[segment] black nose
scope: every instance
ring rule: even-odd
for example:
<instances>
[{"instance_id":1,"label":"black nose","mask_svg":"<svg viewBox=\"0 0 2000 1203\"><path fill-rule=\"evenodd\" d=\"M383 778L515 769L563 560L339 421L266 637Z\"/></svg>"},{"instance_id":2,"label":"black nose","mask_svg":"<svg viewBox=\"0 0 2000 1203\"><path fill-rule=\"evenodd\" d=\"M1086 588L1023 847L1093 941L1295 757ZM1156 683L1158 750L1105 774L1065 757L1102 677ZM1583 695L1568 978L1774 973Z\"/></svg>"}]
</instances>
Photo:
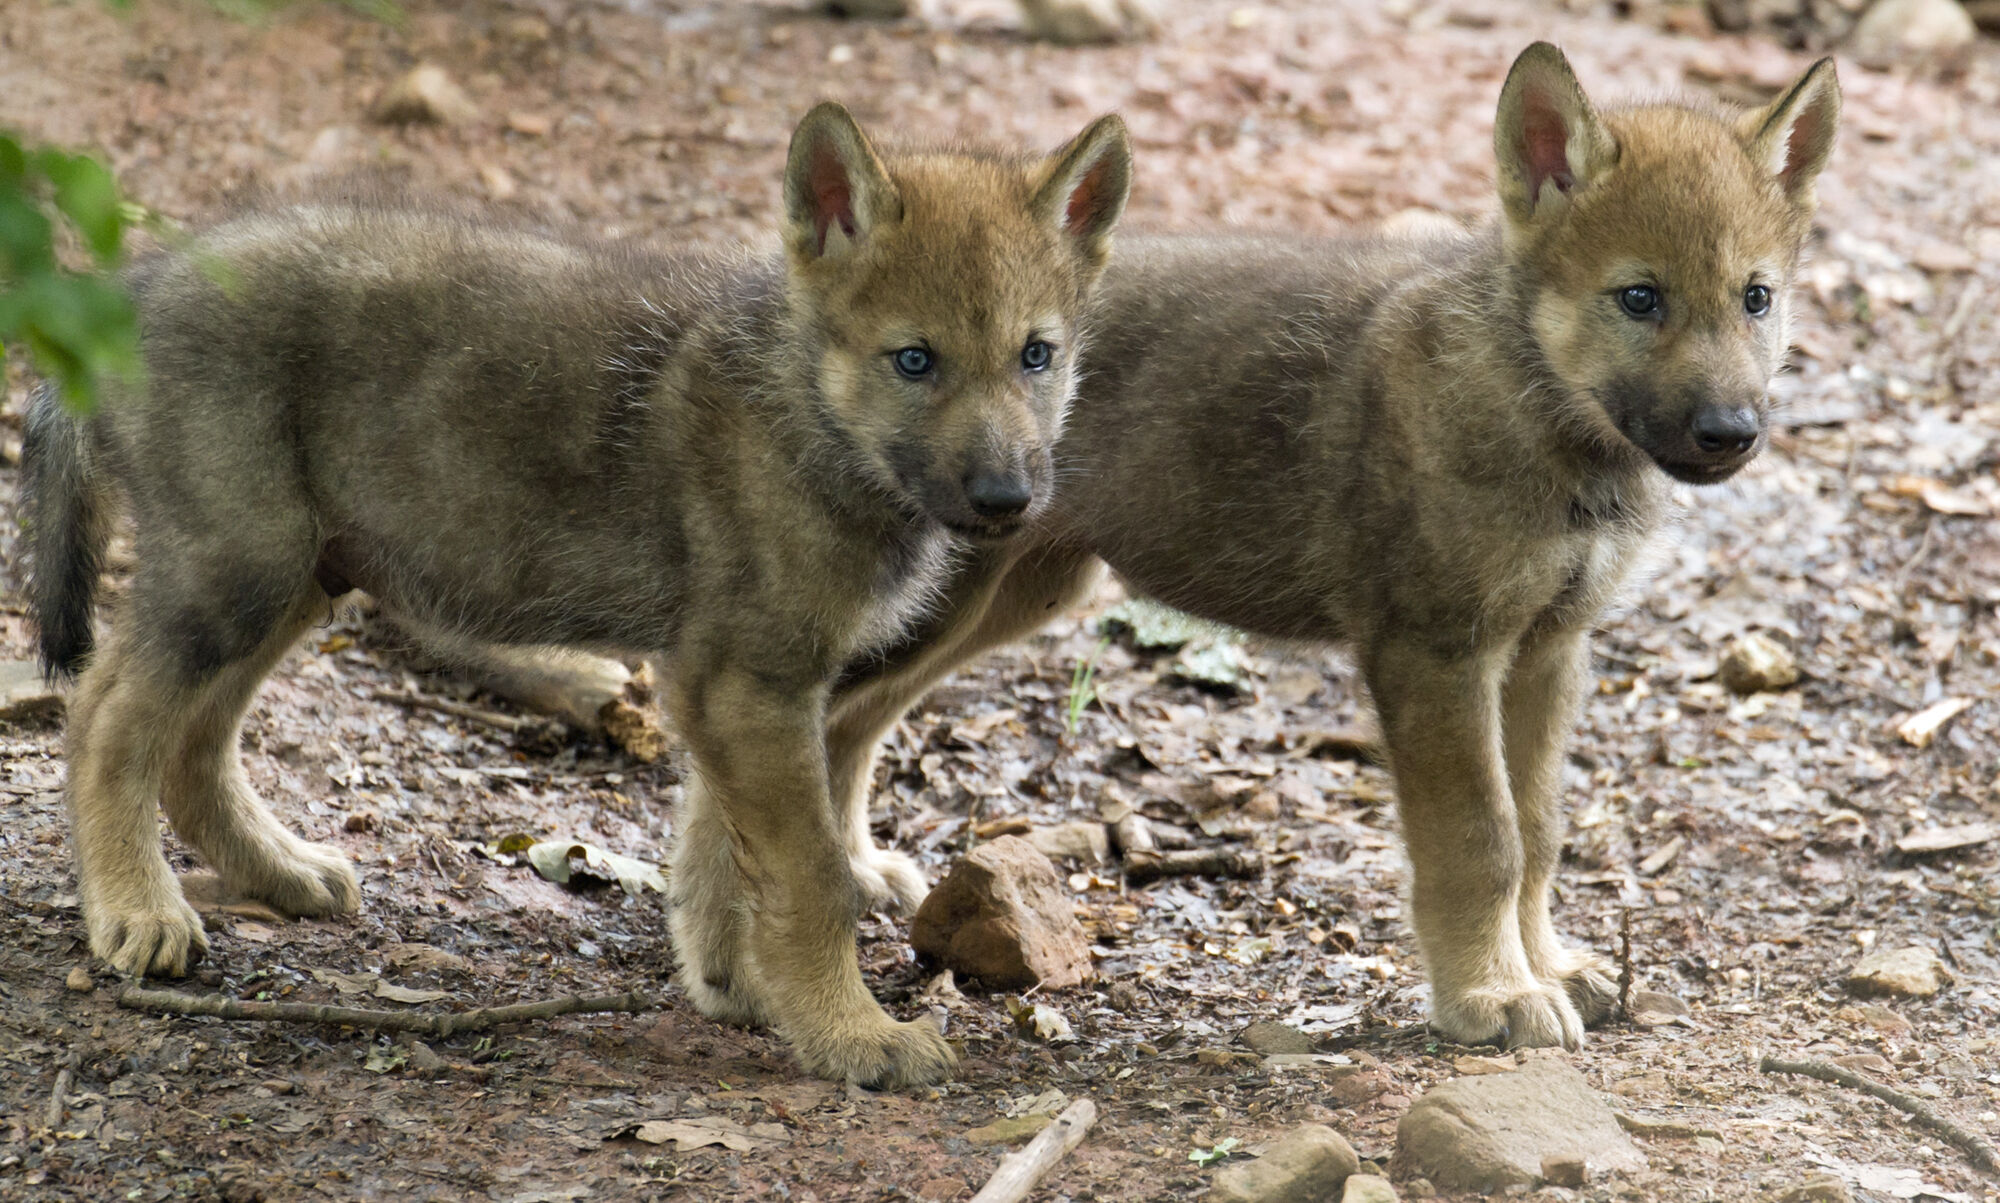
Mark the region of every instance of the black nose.
<instances>
[{"instance_id":1,"label":"black nose","mask_svg":"<svg viewBox=\"0 0 2000 1203\"><path fill-rule=\"evenodd\" d=\"M1756 441L1761 429L1757 416L1750 408L1741 406L1733 407L1710 406L1698 409L1692 420L1691 431L1698 447L1705 453L1713 455L1740 454L1752 447Z\"/></svg>"},{"instance_id":2,"label":"black nose","mask_svg":"<svg viewBox=\"0 0 2000 1203\"><path fill-rule=\"evenodd\" d=\"M978 472L967 477L964 483L967 500L975 512L983 517L993 518L1017 516L1027 508L1032 498L1032 486L1023 474L1011 472L1002 473Z\"/></svg>"}]
</instances>

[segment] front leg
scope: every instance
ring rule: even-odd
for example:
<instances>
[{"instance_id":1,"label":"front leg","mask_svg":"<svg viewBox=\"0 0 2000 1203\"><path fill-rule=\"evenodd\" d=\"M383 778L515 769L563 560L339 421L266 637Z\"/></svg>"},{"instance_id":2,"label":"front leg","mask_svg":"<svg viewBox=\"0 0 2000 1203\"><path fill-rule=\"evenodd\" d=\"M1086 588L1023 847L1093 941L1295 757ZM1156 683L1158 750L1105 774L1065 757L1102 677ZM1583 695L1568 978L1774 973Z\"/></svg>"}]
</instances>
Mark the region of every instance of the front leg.
<instances>
[{"instance_id":1,"label":"front leg","mask_svg":"<svg viewBox=\"0 0 2000 1203\"><path fill-rule=\"evenodd\" d=\"M1500 683L1503 665L1493 653L1449 654L1416 642L1390 638L1367 650L1365 671L1380 713L1397 792L1404 842L1411 863L1414 926L1430 979L1434 1028L1460 1043L1576 1047L1582 1038L1582 1019L1560 987L1539 979L1529 961L1519 920L1525 869L1522 835L1501 760Z\"/></svg>"},{"instance_id":2,"label":"front leg","mask_svg":"<svg viewBox=\"0 0 2000 1203\"><path fill-rule=\"evenodd\" d=\"M750 657L695 655L684 658L674 677L673 708L701 784L689 796L724 839L739 878L741 896L717 901L696 895L701 884L721 885L719 873L677 884L673 936L688 988L699 1005L728 1004L717 1018L769 1021L810 1070L823 1076L882 1088L933 1083L949 1075L956 1056L932 1022L897 1023L873 1000L858 970L856 930L861 900L829 796L827 762L821 737L827 686L816 680L788 680L740 667ZM676 856L676 869L695 863L707 852ZM734 966L714 964L717 953L738 958ZM681 836L704 838L698 824Z\"/></svg>"},{"instance_id":3,"label":"front leg","mask_svg":"<svg viewBox=\"0 0 2000 1203\"><path fill-rule=\"evenodd\" d=\"M956 568L937 606L893 648L849 665L829 703L828 746L831 791L860 883L871 904L894 901L913 914L928 890L922 874L907 854L876 846L869 830L869 806L874 763L879 746L897 720L942 678L992 648L1022 638L1078 603L1101 577L1102 563L1078 546L1044 543L1023 550L1018 546L978 549Z\"/></svg>"},{"instance_id":4,"label":"front leg","mask_svg":"<svg viewBox=\"0 0 2000 1203\"><path fill-rule=\"evenodd\" d=\"M1607 967L1597 956L1565 947L1552 924L1549 895L1562 848L1561 765L1585 677L1587 633L1582 627L1534 634L1523 645L1502 689L1502 711L1506 762L1524 850L1524 871L1519 903L1519 925L1529 962L1537 978L1562 985L1587 1024L1609 1017L1617 992Z\"/></svg>"}]
</instances>

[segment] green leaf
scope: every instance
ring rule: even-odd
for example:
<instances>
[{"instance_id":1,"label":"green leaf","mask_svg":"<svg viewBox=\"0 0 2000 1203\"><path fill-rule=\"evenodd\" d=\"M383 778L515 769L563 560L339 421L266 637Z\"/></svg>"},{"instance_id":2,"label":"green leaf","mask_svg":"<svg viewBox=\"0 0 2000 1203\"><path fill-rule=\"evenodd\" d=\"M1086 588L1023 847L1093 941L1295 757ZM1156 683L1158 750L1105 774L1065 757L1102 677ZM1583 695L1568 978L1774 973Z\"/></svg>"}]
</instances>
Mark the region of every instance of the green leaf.
<instances>
[{"instance_id":1,"label":"green leaf","mask_svg":"<svg viewBox=\"0 0 2000 1203\"><path fill-rule=\"evenodd\" d=\"M114 178L105 166L88 155L69 155L57 150L45 150L36 156L36 164L55 187L54 203L76 228L100 264L108 266L115 262L120 252L127 220Z\"/></svg>"}]
</instances>

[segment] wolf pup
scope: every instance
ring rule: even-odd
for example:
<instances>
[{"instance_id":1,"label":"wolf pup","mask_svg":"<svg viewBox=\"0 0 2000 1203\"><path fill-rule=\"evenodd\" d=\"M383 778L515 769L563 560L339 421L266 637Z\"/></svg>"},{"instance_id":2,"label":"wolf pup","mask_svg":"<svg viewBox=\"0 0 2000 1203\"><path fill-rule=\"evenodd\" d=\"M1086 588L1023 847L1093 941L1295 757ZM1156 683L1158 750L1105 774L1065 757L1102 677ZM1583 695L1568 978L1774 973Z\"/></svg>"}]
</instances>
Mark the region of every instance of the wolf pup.
<instances>
[{"instance_id":1,"label":"wolf pup","mask_svg":"<svg viewBox=\"0 0 2000 1203\"><path fill-rule=\"evenodd\" d=\"M493 643L555 644L659 653L672 666L669 705L694 759L673 860L673 934L687 992L708 1015L770 1023L814 1073L885 1086L940 1080L955 1058L934 1024L893 1022L870 995L856 965L857 886L831 806L822 728L830 683L844 663L893 638L933 595L955 536L993 541L1022 528L1049 503L1055 442L1073 389L1082 315L1130 186L1130 145L1116 116L1103 117L1052 157L1030 161L950 152L880 156L841 106L816 107L795 131L784 176L784 259L657 257L374 207L309 207L225 224L202 239L200 256L164 255L134 269L147 382L80 422L43 393L29 418L34 608L49 669L81 673L68 728L69 800L90 946L124 973L179 974L205 948L202 927L162 857L154 805L234 890L300 916L353 911L360 895L345 857L287 832L252 792L235 749L255 688L334 598L356 587L430 627ZM91 651L91 610L115 487L132 515L138 568L108 638Z\"/></svg>"},{"instance_id":2,"label":"wolf pup","mask_svg":"<svg viewBox=\"0 0 2000 1203\"><path fill-rule=\"evenodd\" d=\"M1662 516L1672 481L1707 484L1736 474L1766 443L1767 385L1786 351L1797 270L1841 103L1832 60L1820 61L1769 107L1739 116L1668 104L1596 112L1556 47L1537 43L1517 59L1501 91L1495 136L1502 214L1483 233L1332 240L1181 238L1124 242L1095 309L1088 375L1058 454L1063 492L1031 537L982 555L955 580L940 615L879 665L856 665L835 701L829 743L856 859L880 867L899 858L870 845L865 823L869 757L877 735L927 683L973 653L1027 631L1084 591L1100 557L1134 587L1184 610L1273 638L1349 642L1378 708L1397 787L1418 941L1428 970L1435 1028L1457 1042L1575 1046L1615 996L1599 962L1564 947L1551 924L1548 892L1563 840L1558 794L1566 731L1578 703L1589 632Z\"/></svg>"}]
</instances>

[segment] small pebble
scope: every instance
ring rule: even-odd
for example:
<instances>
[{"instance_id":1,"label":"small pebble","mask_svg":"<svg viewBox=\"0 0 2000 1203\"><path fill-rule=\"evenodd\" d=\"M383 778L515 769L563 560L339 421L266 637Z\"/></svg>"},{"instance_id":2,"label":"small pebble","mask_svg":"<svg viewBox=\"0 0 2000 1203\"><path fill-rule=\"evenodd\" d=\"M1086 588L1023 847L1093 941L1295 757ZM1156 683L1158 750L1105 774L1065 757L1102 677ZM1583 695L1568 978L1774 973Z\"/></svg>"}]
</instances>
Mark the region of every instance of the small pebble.
<instances>
[{"instance_id":1,"label":"small pebble","mask_svg":"<svg viewBox=\"0 0 2000 1203\"><path fill-rule=\"evenodd\" d=\"M70 970L65 980L65 984L68 990L82 994L91 993L95 988L94 979L86 966L78 965Z\"/></svg>"}]
</instances>

